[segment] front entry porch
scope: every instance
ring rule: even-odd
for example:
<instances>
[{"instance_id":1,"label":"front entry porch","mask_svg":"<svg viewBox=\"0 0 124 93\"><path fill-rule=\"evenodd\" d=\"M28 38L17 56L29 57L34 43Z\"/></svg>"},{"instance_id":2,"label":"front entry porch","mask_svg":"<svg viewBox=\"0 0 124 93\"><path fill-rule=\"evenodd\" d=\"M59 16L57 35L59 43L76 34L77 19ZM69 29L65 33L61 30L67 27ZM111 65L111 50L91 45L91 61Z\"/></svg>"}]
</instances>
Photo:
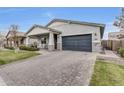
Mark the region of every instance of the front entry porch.
<instances>
[{"instance_id":1,"label":"front entry porch","mask_svg":"<svg viewBox=\"0 0 124 93\"><path fill-rule=\"evenodd\" d=\"M5 45L9 47L20 47L18 46L25 44L23 43L24 41L24 37L17 37L15 40L13 37L9 37L8 39L7 37L6 44Z\"/></svg>"},{"instance_id":2,"label":"front entry porch","mask_svg":"<svg viewBox=\"0 0 124 93\"><path fill-rule=\"evenodd\" d=\"M62 46L61 41L61 34L59 33L54 32L50 31L49 33L44 33L36 35L32 35L28 36L26 42L27 42L26 45L31 45L29 44L37 43L37 47L41 49L48 49L50 51L57 50L61 50L61 44Z\"/></svg>"}]
</instances>

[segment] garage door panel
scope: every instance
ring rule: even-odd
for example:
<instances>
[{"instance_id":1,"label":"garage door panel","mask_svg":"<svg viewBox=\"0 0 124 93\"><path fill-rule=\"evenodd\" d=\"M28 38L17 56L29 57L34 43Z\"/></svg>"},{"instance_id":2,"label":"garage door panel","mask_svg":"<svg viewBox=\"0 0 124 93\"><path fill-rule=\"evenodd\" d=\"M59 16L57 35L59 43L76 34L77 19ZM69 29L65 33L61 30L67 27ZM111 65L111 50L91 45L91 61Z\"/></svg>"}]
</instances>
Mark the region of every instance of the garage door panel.
<instances>
[{"instance_id":1,"label":"garage door panel","mask_svg":"<svg viewBox=\"0 0 124 93\"><path fill-rule=\"evenodd\" d=\"M91 34L87 34L89 35L80 35L70 36L66 36L62 37L62 44L63 50L70 50L83 51L92 51L92 38Z\"/></svg>"}]
</instances>

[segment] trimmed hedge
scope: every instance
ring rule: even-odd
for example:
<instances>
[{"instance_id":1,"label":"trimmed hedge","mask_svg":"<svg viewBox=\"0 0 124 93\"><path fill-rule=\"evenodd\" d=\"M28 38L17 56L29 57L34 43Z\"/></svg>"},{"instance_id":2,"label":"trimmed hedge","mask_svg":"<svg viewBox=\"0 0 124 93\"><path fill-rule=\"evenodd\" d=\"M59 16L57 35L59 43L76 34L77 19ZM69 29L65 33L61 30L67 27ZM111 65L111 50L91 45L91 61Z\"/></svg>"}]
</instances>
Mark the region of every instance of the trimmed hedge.
<instances>
[{"instance_id":1,"label":"trimmed hedge","mask_svg":"<svg viewBox=\"0 0 124 93\"><path fill-rule=\"evenodd\" d=\"M119 53L121 57L124 57L124 48L119 48L117 51L118 55Z\"/></svg>"},{"instance_id":2,"label":"trimmed hedge","mask_svg":"<svg viewBox=\"0 0 124 93\"><path fill-rule=\"evenodd\" d=\"M12 50L14 50L14 47L10 47L6 46L4 48Z\"/></svg>"},{"instance_id":3,"label":"trimmed hedge","mask_svg":"<svg viewBox=\"0 0 124 93\"><path fill-rule=\"evenodd\" d=\"M38 48L26 46L20 46L19 49L21 50L34 51L38 51L40 49Z\"/></svg>"}]
</instances>

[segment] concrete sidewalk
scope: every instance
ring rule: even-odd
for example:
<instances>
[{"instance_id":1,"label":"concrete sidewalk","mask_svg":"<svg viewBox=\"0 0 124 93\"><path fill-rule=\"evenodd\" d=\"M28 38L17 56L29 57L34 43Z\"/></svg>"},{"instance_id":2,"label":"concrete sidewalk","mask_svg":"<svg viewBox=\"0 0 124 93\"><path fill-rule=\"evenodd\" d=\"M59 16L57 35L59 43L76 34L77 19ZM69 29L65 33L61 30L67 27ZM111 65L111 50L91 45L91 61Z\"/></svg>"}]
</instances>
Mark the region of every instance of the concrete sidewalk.
<instances>
[{"instance_id":1,"label":"concrete sidewalk","mask_svg":"<svg viewBox=\"0 0 124 93\"><path fill-rule=\"evenodd\" d=\"M2 78L0 76L0 86L6 86L6 84Z\"/></svg>"},{"instance_id":2,"label":"concrete sidewalk","mask_svg":"<svg viewBox=\"0 0 124 93\"><path fill-rule=\"evenodd\" d=\"M117 64L124 64L124 59L120 57L113 51L109 50L105 50L105 54L98 54L97 59L98 60L103 60L103 61Z\"/></svg>"}]
</instances>

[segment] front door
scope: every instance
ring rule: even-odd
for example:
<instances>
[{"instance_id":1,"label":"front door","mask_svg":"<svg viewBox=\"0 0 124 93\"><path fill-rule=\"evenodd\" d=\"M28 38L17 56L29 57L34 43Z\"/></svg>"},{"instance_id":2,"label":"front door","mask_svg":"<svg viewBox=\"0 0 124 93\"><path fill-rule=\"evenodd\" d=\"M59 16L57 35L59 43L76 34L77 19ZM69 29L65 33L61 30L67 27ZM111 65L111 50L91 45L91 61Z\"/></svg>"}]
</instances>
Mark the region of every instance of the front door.
<instances>
[{"instance_id":1,"label":"front door","mask_svg":"<svg viewBox=\"0 0 124 93\"><path fill-rule=\"evenodd\" d=\"M54 34L54 37L55 49L57 49L57 34Z\"/></svg>"},{"instance_id":2,"label":"front door","mask_svg":"<svg viewBox=\"0 0 124 93\"><path fill-rule=\"evenodd\" d=\"M46 37L42 37L44 38L41 38L41 44L42 48L46 48Z\"/></svg>"}]
</instances>

